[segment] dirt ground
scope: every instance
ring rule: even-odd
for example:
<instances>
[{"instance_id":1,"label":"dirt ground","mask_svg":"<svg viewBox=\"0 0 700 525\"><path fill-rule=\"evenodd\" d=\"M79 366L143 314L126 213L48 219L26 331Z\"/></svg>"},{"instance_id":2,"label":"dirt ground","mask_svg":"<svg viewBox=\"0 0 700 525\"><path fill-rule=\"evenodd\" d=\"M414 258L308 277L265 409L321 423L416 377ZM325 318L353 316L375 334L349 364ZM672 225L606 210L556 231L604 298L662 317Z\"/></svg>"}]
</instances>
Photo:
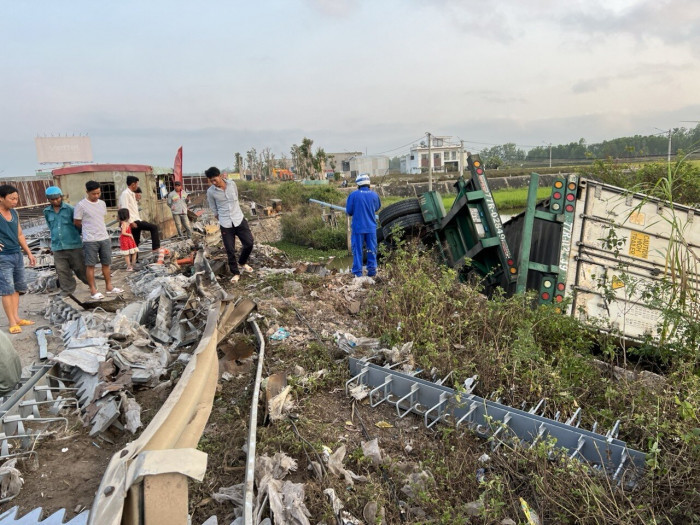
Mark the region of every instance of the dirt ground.
<instances>
[{"instance_id":1,"label":"dirt ground","mask_svg":"<svg viewBox=\"0 0 700 525\"><path fill-rule=\"evenodd\" d=\"M280 279L252 277L239 283L258 304L258 312L264 316L261 328L267 336L265 355L264 378L281 373L293 387L293 405L282 420L271 422L260 417L257 438L257 456L284 452L297 461L299 468L284 480L305 484L305 503L311 515L310 523L335 523L336 519L324 490L332 487L349 512L364 523L369 523L362 515L374 502L384 511L384 523L422 523L440 502L423 500L414 494L423 482L436 489L435 484L459 482L464 490L451 504L456 508L477 498L479 489L475 474L479 467L478 460L488 449L488 444L468 433L454 433L454 446L445 451L438 431L426 429L421 419L414 416L398 418L394 407L385 404L371 409L366 400L357 402L345 393L344 384L349 378L346 358L333 339L334 331L348 332L358 337L368 336L361 318L372 283L355 288L352 275L299 273ZM223 489L243 482L245 455L243 450L247 437L246 423L250 409L250 390L255 372L252 361L249 370L242 367L230 381L221 380L212 412L199 447L209 454L207 473L202 483L190 483L190 506L193 524L200 524L215 514L221 523L230 523L236 516L233 503L216 501L213 495ZM367 480L350 485L342 478L329 473L321 481L314 475L309 464L317 459L324 446L335 452L343 444L346 448L345 467ZM384 465L375 465L363 457L360 444L376 438L385 460ZM289 338L274 342L268 337L282 326L290 333ZM244 331L232 335L233 340L254 341L253 335ZM448 473L447 481L438 478L434 463ZM267 413L264 400L259 405L259 414Z\"/></svg>"}]
</instances>

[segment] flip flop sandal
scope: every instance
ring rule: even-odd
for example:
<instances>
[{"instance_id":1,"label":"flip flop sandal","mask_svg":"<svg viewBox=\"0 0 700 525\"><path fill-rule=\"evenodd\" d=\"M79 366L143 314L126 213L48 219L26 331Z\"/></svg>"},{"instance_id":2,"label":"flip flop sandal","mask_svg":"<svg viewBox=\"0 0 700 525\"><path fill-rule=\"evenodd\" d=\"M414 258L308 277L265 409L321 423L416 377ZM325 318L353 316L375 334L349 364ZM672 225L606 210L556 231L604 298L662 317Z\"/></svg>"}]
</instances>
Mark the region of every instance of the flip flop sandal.
<instances>
[{"instance_id":1,"label":"flip flop sandal","mask_svg":"<svg viewBox=\"0 0 700 525\"><path fill-rule=\"evenodd\" d=\"M20 319L18 323L18 326L29 326L35 324L35 322L30 320L24 319Z\"/></svg>"},{"instance_id":2,"label":"flip flop sandal","mask_svg":"<svg viewBox=\"0 0 700 525\"><path fill-rule=\"evenodd\" d=\"M114 295L119 294L124 292L124 290L120 288L116 287L113 288L113 289L106 292L106 293L110 295Z\"/></svg>"},{"instance_id":3,"label":"flip flop sandal","mask_svg":"<svg viewBox=\"0 0 700 525\"><path fill-rule=\"evenodd\" d=\"M230 282L234 284L236 284L240 279L240 275L235 275L231 278Z\"/></svg>"},{"instance_id":4,"label":"flip flop sandal","mask_svg":"<svg viewBox=\"0 0 700 525\"><path fill-rule=\"evenodd\" d=\"M91 294L91 299L94 300L100 300L105 298L105 297L102 293L98 292L92 295Z\"/></svg>"},{"instance_id":5,"label":"flip flop sandal","mask_svg":"<svg viewBox=\"0 0 700 525\"><path fill-rule=\"evenodd\" d=\"M18 325L14 325L9 327L9 333L12 334L18 334L22 332L22 330L20 326Z\"/></svg>"}]
</instances>

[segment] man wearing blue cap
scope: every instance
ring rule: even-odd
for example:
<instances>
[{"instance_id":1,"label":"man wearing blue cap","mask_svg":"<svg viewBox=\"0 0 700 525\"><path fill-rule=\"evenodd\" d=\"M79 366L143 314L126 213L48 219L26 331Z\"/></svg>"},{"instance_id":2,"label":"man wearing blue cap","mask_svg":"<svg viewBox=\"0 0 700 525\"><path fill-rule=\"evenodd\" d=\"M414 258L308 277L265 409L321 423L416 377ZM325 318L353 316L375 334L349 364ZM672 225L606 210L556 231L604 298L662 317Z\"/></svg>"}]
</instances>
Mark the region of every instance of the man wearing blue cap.
<instances>
[{"instance_id":1,"label":"man wearing blue cap","mask_svg":"<svg viewBox=\"0 0 700 525\"><path fill-rule=\"evenodd\" d=\"M80 232L74 223L74 208L62 200L63 195L61 189L55 186L49 186L45 192L50 205L43 210L44 214L51 236L51 249L53 253L55 266L62 295L72 294L76 288L75 274L83 283L88 284L84 260L83 247Z\"/></svg>"},{"instance_id":2,"label":"man wearing blue cap","mask_svg":"<svg viewBox=\"0 0 700 525\"><path fill-rule=\"evenodd\" d=\"M346 204L346 214L352 218L351 233L351 241L353 257L352 273L357 277L363 277L363 248L366 244L367 256L367 274L370 278L376 275L377 267L377 244L376 231L377 227L375 215L381 206L380 197L370 189L370 179L369 174L363 173L357 176L356 181L358 189L349 194Z\"/></svg>"}]
</instances>

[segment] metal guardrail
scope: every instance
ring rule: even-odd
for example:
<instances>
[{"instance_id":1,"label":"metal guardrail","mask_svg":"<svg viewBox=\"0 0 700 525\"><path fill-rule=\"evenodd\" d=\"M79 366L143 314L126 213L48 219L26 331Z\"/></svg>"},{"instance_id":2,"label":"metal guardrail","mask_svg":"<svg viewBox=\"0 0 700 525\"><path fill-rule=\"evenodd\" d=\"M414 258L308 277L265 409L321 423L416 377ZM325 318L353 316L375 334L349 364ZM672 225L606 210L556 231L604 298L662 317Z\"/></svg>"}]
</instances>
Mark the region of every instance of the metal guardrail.
<instances>
[{"instance_id":1,"label":"metal guardrail","mask_svg":"<svg viewBox=\"0 0 700 525\"><path fill-rule=\"evenodd\" d=\"M452 423L456 426L466 425L479 436L493 439L495 446L509 438L515 437L532 445L548 436L556 438L556 447L568 450L571 458L578 458L605 472L618 482L625 480L625 485L634 485L634 471L644 471L646 455L642 452L628 448L625 442L618 440L619 422L605 435L579 428L580 411L565 422L547 418L537 414L544 405L543 400L529 411L520 410L473 395L469 392L458 394L453 389L353 358L349 358L350 373L353 377L346 384L346 393L351 384L364 385L370 388L369 399L372 408L386 401L395 405L398 417L404 417L411 412L423 416L426 427L430 428L438 422ZM632 471L632 477L624 476L628 470Z\"/></svg>"},{"instance_id":2,"label":"metal guardrail","mask_svg":"<svg viewBox=\"0 0 700 525\"><path fill-rule=\"evenodd\" d=\"M107 468L93 503L88 525L101 525L166 523L170 525L186 524L188 514L187 477L202 480L206 469L206 454L195 449L211 412L218 377L217 330L222 304L217 302L210 307L204 332L199 344L175 388L151 422L138 439L130 443L120 452L114 455Z\"/></svg>"}]
</instances>

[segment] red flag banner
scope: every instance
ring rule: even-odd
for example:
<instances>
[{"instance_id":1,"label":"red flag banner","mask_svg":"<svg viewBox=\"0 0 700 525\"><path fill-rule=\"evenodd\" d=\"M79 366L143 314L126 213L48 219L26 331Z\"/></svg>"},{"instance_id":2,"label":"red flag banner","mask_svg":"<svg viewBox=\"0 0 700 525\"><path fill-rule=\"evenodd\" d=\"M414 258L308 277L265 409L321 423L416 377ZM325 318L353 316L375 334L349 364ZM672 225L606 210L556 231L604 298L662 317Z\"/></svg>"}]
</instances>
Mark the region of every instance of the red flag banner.
<instances>
[{"instance_id":1,"label":"red flag banner","mask_svg":"<svg viewBox=\"0 0 700 525\"><path fill-rule=\"evenodd\" d=\"M174 181L178 181L182 183L183 182L182 167L182 147L180 147L177 152L174 163Z\"/></svg>"}]
</instances>

